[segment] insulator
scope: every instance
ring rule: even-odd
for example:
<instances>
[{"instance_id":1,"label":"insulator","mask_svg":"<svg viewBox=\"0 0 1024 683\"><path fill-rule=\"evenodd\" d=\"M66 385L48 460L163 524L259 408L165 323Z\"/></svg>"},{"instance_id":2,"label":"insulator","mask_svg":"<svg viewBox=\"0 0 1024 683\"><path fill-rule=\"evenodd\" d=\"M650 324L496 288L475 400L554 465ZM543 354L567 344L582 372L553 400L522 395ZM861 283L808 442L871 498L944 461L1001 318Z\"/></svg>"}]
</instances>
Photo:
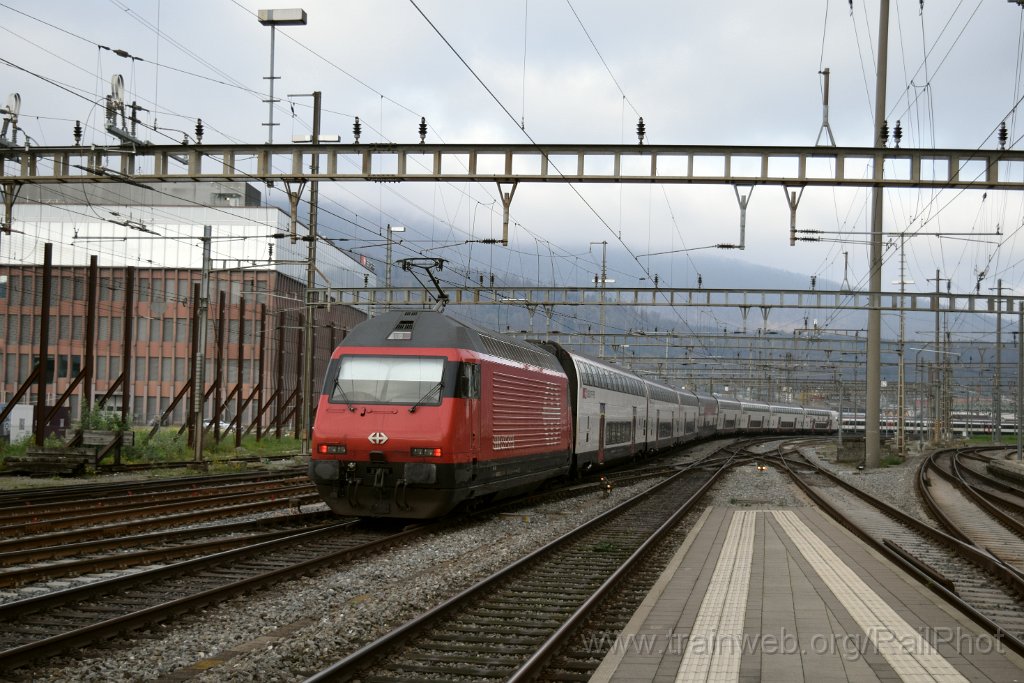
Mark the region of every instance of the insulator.
<instances>
[{"instance_id":1,"label":"insulator","mask_svg":"<svg viewBox=\"0 0 1024 683\"><path fill-rule=\"evenodd\" d=\"M195 135L197 143L201 143L204 133L204 127L201 118L197 120L195 128Z\"/></svg>"},{"instance_id":2,"label":"insulator","mask_svg":"<svg viewBox=\"0 0 1024 683\"><path fill-rule=\"evenodd\" d=\"M425 117L421 117L421 120L419 126L419 130L420 144L424 144L427 131L427 125L425 121Z\"/></svg>"},{"instance_id":3,"label":"insulator","mask_svg":"<svg viewBox=\"0 0 1024 683\"><path fill-rule=\"evenodd\" d=\"M900 120L898 120L895 126L893 133L894 140L896 148L899 148L903 133Z\"/></svg>"},{"instance_id":4,"label":"insulator","mask_svg":"<svg viewBox=\"0 0 1024 683\"><path fill-rule=\"evenodd\" d=\"M697 280L698 288L699 290L702 286L703 280L702 281L702 277L699 273Z\"/></svg>"},{"instance_id":5,"label":"insulator","mask_svg":"<svg viewBox=\"0 0 1024 683\"><path fill-rule=\"evenodd\" d=\"M880 146L887 146L889 138L889 128L887 122L887 120L883 120L879 132L879 140Z\"/></svg>"},{"instance_id":6,"label":"insulator","mask_svg":"<svg viewBox=\"0 0 1024 683\"><path fill-rule=\"evenodd\" d=\"M594 283L596 287L599 281L599 276L600 275L596 274L594 276Z\"/></svg>"},{"instance_id":7,"label":"insulator","mask_svg":"<svg viewBox=\"0 0 1024 683\"><path fill-rule=\"evenodd\" d=\"M1004 151L1008 138L1008 131L1004 120L1000 125L998 133L999 148Z\"/></svg>"},{"instance_id":8,"label":"insulator","mask_svg":"<svg viewBox=\"0 0 1024 683\"><path fill-rule=\"evenodd\" d=\"M490 282L490 286L493 288L494 287L495 277L493 273L491 273L489 277Z\"/></svg>"},{"instance_id":9,"label":"insulator","mask_svg":"<svg viewBox=\"0 0 1024 683\"><path fill-rule=\"evenodd\" d=\"M358 144L360 139L361 131L361 124L358 116L356 116L353 125L353 134L355 143Z\"/></svg>"},{"instance_id":10,"label":"insulator","mask_svg":"<svg viewBox=\"0 0 1024 683\"><path fill-rule=\"evenodd\" d=\"M646 134L646 128L642 117L640 117L636 128L639 144L642 145Z\"/></svg>"},{"instance_id":11,"label":"insulator","mask_svg":"<svg viewBox=\"0 0 1024 683\"><path fill-rule=\"evenodd\" d=\"M655 274L653 279L655 288L657 288L659 284L659 278L658 274Z\"/></svg>"},{"instance_id":12,"label":"insulator","mask_svg":"<svg viewBox=\"0 0 1024 683\"><path fill-rule=\"evenodd\" d=\"M810 286L811 290L814 290L816 286L816 276L811 274L810 279Z\"/></svg>"},{"instance_id":13,"label":"insulator","mask_svg":"<svg viewBox=\"0 0 1024 683\"><path fill-rule=\"evenodd\" d=\"M81 143L83 131L80 120L76 120L73 130L74 141L76 146L79 146Z\"/></svg>"}]
</instances>

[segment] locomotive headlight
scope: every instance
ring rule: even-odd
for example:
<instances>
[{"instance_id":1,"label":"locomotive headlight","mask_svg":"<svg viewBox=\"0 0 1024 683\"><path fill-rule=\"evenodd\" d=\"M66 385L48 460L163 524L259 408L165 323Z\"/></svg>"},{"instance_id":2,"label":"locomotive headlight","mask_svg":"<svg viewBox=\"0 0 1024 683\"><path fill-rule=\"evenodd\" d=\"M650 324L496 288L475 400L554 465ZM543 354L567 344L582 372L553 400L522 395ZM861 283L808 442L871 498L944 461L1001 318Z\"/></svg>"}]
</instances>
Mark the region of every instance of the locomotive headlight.
<instances>
[{"instance_id":1,"label":"locomotive headlight","mask_svg":"<svg viewBox=\"0 0 1024 683\"><path fill-rule=\"evenodd\" d=\"M442 457L442 448L411 448L411 455L419 457Z\"/></svg>"},{"instance_id":2,"label":"locomotive headlight","mask_svg":"<svg viewBox=\"0 0 1024 683\"><path fill-rule=\"evenodd\" d=\"M318 451L320 454L335 455L342 455L348 453L345 444L323 444L323 443L318 446Z\"/></svg>"}]
</instances>

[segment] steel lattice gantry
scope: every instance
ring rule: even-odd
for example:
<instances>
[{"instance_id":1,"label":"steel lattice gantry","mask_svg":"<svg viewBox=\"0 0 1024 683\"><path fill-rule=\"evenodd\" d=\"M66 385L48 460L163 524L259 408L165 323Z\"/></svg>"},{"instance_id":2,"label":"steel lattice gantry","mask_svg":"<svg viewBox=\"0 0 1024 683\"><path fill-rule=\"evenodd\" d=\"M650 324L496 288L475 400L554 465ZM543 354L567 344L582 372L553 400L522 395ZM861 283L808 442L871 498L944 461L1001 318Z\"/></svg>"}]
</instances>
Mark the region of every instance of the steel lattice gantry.
<instances>
[{"instance_id":1,"label":"steel lattice gantry","mask_svg":"<svg viewBox=\"0 0 1024 683\"><path fill-rule=\"evenodd\" d=\"M1017 150L986 150L837 147L672 145L337 144L292 144L266 145L178 145L0 148L0 183L232 181L298 181L302 180L399 182L422 181L621 183L650 183L807 186L1021 189L1020 172L1024 167L1024 152ZM884 161L885 176L877 180L864 170ZM314 153L320 156L319 171L311 172Z\"/></svg>"},{"instance_id":2,"label":"steel lattice gantry","mask_svg":"<svg viewBox=\"0 0 1024 683\"><path fill-rule=\"evenodd\" d=\"M758 290L663 288L602 288L589 287L517 287L513 288L463 287L447 289L448 305L481 305L508 304L524 306L605 306L708 307L746 309L794 309L867 310L871 304L871 293L863 291ZM1024 296L944 293L913 293L881 292L879 310L886 311L1015 314L1024 303ZM307 303L311 305L340 304L353 306L430 307L435 303L430 292L420 288L321 288L309 290Z\"/></svg>"}]
</instances>

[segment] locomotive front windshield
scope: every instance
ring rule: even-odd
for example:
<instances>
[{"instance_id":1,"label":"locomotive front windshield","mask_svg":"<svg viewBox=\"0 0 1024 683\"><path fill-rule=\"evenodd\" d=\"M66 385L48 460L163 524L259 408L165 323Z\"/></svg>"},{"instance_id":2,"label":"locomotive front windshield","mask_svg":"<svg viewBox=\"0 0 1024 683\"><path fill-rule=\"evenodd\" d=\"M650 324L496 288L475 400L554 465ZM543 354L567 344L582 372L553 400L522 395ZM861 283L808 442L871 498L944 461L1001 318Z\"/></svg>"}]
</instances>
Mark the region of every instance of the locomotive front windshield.
<instances>
[{"instance_id":1,"label":"locomotive front windshield","mask_svg":"<svg viewBox=\"0 0 1024 683\"><path fill-rule=\"evenodd\" d=\"M445 362L444 357L370 356L342 356L337 374L330 391L330 401L334 403L364 403L438 405L441 400Z\"/></svg>"}]
</instances>

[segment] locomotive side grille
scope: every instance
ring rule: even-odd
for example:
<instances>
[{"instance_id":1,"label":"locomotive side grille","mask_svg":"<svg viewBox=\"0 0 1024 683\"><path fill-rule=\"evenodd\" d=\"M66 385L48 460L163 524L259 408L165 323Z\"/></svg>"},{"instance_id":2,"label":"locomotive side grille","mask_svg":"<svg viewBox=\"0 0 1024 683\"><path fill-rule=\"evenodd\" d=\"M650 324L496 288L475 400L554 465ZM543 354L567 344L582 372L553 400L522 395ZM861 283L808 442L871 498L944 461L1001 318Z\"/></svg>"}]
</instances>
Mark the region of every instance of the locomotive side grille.
<instances>
[{"instance_id":1,"label":"locomotive side grille","mask_svg":"<svg viewBox=\"0 0 1024 683\"><path fill-rule=\"evenodd\" d=\"M563 400L564 391L556 383L535 378L524 378L496 370L493 381L493 447L497 450L516 448L547 447L558 446L562 432Z\"/></svg>"}]
</instances>

